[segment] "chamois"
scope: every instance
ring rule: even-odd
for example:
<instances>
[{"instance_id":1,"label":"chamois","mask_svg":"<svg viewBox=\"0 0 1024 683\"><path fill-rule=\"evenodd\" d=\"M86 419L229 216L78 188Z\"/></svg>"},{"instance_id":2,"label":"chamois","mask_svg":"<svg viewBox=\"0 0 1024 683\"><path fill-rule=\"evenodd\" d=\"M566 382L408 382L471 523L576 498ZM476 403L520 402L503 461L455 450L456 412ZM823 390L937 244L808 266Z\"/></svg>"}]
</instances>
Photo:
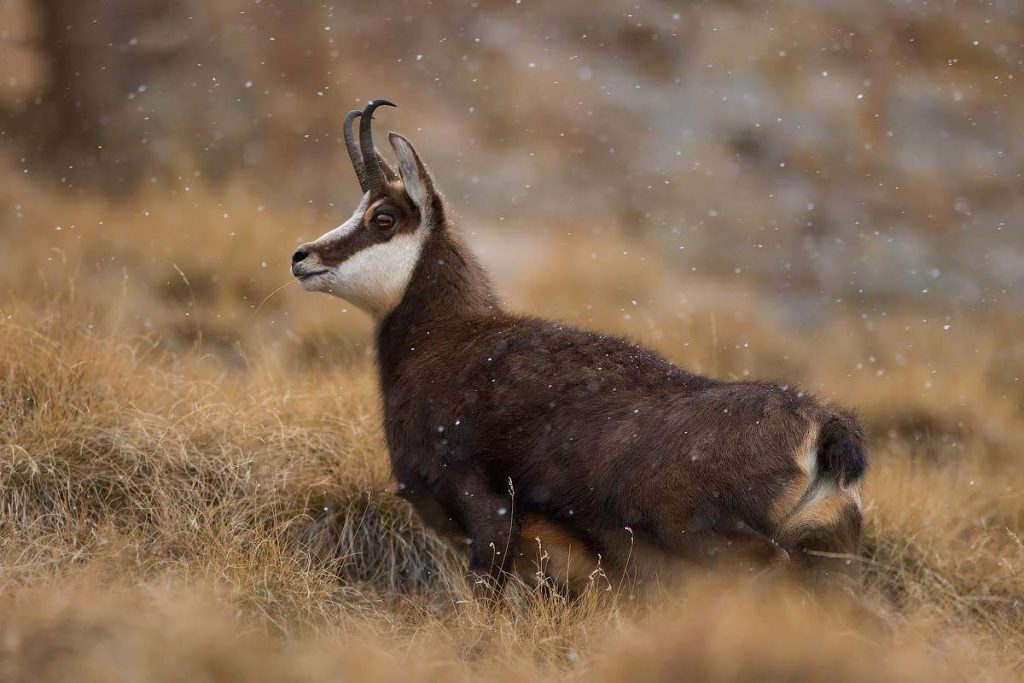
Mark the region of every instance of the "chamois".
<instances>
[{"instance_id":1,"label":"chamois","mask_svg":"<svg viewBox=\"0 0 1024 683\"><path fill-rule=\"evenodd\" d=\"M484 585L496 587L534 547L537 533L564 544L575 543L579 554L620 568L638 542L666 557L705 561L726 547L751 548L816 576L832 572L836 556L857 551L861 528L860 487L868 461L863 430L854 414L789 386L757 381L722 381L687 372L645 348L616 337L585 331L557 322L506 312L481 265L462 241L430 173L407 139L393 131L387 136L397 158L397 173L375 149L370 128L374 110L392 102L376 100L344 117L344 139L363 194L351 219L293 252L291 271L305 290L332 293L366 310L376 319L375 344L387 442L397 494L409 500L428 526L462 537L468 549L470 571ZM358 145L351 127L360 118Z\"/></svg>"}]
</instances>

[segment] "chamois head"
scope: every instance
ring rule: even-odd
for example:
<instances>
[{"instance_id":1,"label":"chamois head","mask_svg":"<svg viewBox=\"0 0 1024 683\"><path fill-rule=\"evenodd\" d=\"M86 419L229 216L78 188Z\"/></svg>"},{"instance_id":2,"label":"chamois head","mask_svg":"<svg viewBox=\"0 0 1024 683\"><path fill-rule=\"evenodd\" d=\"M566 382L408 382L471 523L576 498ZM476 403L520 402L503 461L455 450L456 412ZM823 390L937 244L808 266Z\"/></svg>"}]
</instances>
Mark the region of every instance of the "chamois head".
<instances>
[{"instance_id":1,"label":"chamois head","mask_svg":"<svg viewBox=\"0 0 1024 683\"><path fill-rule=\"evenodd\" d=\"M443 225L443 205L426 168L409 142L402 135L392 132L387 136L399 163L397 174L375 149L371 132L372 114L376 108L383 105L397 106L386 100L373 100L361 111L355 109L346 115L343 128L345 142L363 194L351 218L314 241L302 245L293 253L291 271L305 290L324 292L347 300L379 318L386 316L401 300L408 285L430 232ZM353 120L360 117L358 146L352 132Z\"/></svg>"}]
</instances>

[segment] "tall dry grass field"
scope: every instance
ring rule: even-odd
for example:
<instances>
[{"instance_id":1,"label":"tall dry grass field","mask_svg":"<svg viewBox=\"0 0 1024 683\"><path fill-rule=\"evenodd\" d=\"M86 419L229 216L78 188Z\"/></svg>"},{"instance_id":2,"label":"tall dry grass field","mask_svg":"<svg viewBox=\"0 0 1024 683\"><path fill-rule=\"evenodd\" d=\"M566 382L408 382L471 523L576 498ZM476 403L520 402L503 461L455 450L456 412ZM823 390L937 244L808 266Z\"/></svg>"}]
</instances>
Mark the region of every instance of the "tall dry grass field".
<instances>
[{"instance_id":1,"label":"tall dry grass field","mask_svg":"<svg viewBox=\"0 0 1024 683\"><path fill-rule=\"evenodd\" d=\"M367 318L339 301L287 288L287 257L296 240L327 228L300 213L277 216L240 188L144 195L119 203L42 188L10 172L0 186L4 216L0 278L0 679L16 681L495 679L865 681L1015 680L1024 675L1024 345L1024 314L997 306L937 318L897 302L868 311L837 301L834 316L816 326L788 324L763 297L771 286L728 274L706 275L613 231L562 238L504 234L501 225L466 231L512 306L641 339L685 367L722 377L778 377L859 408L871 432L873 461L865 489L866 530L857 595L814 591L768 575L687 575L678 587L641 591L597 576L577 600L515 584L496 609L476 602L464 582L460 556L421 528L405 504L389 494Z\"/></svg>"}]
</instances>

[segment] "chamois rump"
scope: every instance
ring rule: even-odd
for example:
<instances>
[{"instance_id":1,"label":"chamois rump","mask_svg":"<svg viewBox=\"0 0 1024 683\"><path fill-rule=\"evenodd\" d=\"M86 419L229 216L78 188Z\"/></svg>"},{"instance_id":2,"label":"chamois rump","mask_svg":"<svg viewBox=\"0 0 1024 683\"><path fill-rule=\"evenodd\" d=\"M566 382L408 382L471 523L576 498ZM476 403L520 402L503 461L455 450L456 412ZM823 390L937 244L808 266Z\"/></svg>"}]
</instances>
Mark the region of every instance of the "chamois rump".
<instances>
[{"instance_id":1,"label":"chamois rump","mask_svg":"<svg viewBox=\"0 0 1024 683\"><path fill-rule=\"evenodd\" d=\"M581 574L567 565L571 553L583 560L585 570L599 556L605 568L622 568L638 543L664 557L705 561L732 547L786 562L814 576L832 572L835 555L856 552L861 530L860 487L867 463L864 433L855 415L811 395L770 382L726 382L687 372L648 350L622 339L504 310L481 264L463 243L430 173L407 139L392 131L388 138L397 159L397 173L375 149L370 128L374 109L392 102L376 100L344 117L343 136L363 194L350 220L294 251L291 269L303 289L340 296L370 313L376 320L376 353L386 436L397 494L409 500L428 526L466 541L471 573L488 586L499 586L507 570L527 574L522 560L535 552L537 536L552 546L558 572L571 581ZM358 145L351 126L360 118Z\"/></svg>"}]
</instances>

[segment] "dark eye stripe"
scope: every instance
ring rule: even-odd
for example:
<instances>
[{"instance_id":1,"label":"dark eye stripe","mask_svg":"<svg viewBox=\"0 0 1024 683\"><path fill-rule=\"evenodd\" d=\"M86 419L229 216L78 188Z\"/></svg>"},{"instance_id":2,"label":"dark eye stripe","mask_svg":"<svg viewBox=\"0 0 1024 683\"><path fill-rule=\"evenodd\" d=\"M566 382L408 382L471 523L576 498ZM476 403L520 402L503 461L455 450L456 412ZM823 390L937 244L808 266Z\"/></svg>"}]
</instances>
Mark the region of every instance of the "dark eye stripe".
<instances>
[{"instance_id":1,"label":"dark eye stripe","mask_svg":"<svg viewBox=\"0 0 1024 683\"><path fill-rule=\"evenodd\" d=\"M319 245L317 249L325 266L335 266L345 261L353 255L376 244L387 242L397 235L414 231L420 226L420 215L418 209L404 198L386 196L374 202L367 208L357 229L329 243ZM393 224L386 228L379 226L375 221L384 213L393 219Z\"/></svg>"}]
</instances>

